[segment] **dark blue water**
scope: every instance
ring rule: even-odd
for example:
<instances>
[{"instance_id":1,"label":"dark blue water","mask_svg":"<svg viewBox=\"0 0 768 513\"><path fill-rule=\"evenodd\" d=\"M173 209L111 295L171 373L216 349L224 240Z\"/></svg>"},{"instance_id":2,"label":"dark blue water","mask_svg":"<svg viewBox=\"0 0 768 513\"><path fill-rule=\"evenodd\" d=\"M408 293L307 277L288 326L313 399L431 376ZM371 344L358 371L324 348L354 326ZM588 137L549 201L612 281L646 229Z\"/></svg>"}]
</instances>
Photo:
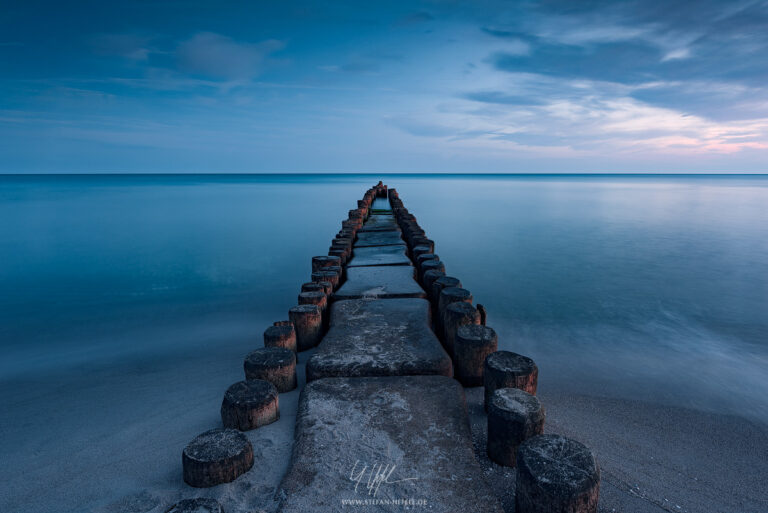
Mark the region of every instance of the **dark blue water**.
<instances>
[{"instance_id":1,"label":"dark blue water","mask_svg":"<svg viewBox=\"0 0 768 513\"><path fill-rule=\"evenodd\" d=\"M535 357L541 371L540 386L586 393L643 399L768 419L768 177L613 176L481 177L457 176L381 176L395 188L432 238L449 274L459 277L489 311L489 322L499 333L501 346ZM121 367L159 358L214 355L218 345L251 338L257 345L267 322L285 318L302 282L308 281L310 256L324 253L345 214L379 176L244 176L0 177L0 378L7 386L24 377L81 372L84 364L120 372Z\"/></svg>"}]
</instances>

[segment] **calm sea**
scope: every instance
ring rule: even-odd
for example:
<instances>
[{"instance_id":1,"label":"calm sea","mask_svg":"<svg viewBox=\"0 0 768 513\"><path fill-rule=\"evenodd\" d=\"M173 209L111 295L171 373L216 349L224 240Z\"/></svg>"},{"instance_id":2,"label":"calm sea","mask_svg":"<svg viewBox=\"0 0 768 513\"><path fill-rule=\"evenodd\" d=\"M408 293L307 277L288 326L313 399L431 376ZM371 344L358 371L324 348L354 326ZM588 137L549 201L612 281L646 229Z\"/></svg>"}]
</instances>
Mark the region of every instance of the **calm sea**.
<instances>
[{"instance_id":1,"label":"calm sea","mask_svg":"<svg viewBox=\"0 0 768 513\"><path fill-rule=\"evenodd\" d=\"M251 340L256 347L268 322L285 318L302 282L308 281L310 256L324 254L343 217L368 186L381 179L397 190L432 238L449 274L457 277L489 311L489 324L499 332L501 346L533 357L539 365L541 386L584 393L642 399L689 407L728 412L768 421L768 176L401 176L288 176L72 176L0 177L0 377L8 388L14 381L49 374L63 380L87 366L119 374L123 367L157 359L214 358L222 345Z\"/></svg>"}]
</instances>

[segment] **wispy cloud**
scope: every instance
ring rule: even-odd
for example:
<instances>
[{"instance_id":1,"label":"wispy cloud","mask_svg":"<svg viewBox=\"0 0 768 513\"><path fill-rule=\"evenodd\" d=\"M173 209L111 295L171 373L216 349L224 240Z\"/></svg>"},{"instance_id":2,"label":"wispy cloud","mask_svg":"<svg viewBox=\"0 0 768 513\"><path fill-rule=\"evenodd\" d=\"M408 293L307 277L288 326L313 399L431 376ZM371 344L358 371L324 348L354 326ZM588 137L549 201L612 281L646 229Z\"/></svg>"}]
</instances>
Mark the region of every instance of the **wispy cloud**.
<instances>
[{"instance_id":1,"label":"wispy cloud","mask_svg":"<svg viewBox=\"0 0 768 513\"><path fill-rule=\"evenodd\" d=\"M691 57L691 52L689 48L680 48L671 51L667 53L662 57L661 61L664 62L672 60L686 59Z\"/></svg>"},{"instance_id":2,"label":"wispy cloud","mask_svg":"<svg viewBox=\"0 0 768 513\"><path fill-rule=\"evenodd\" d=\"M176 51L177 62L180 70L189 74L218 79L247 79L252 78L258 74L266 57L272 53L283 48L285 43L272 39L255 44L238 42L230 38L219 34L208 32L200 32L189 39L180 43Z\"/></svg>"},{"instance_id":3,"label":"wispy cloud","mask_svg":"<svg viewBox=\"0 0 768 513\"><path fill-rule=\"evenodd\" d=\"M655 107L630 96L633 91L657 87L661 84L644 84L636 88L599 82L569 81L565 84L559 79L522 75L515 85L524 99L528 87L551 89L559 84L562 88L560 94L542 97L540 102L525 102L518 96L510 96L500 91L487 91L463 94L464 100L451 104L450 108L442 107L420 117L421 123L432 122L429 130L412 131L409 126L399 126L423 137L470 139L484 147L491 144L499 149L536 151L539 146L544 155L553 146L559 146L563 151L588 152L594 155L626 155L644 152L655 154L684 155L730 154L749 149L768 150L768 116L749 120L715 121L671 108Z\"/></svg>"},{"instance_id":4,"label":"wispy cloud","mask_svg":"<svg viewBox=\"0 0 768 513\"><path fill-rule=\"evenodd\" d=\"M474 92L464 93L462 96L467 99L479 102L495 104L510 105L530 105L541 104L542 100L531 95L516 94L510 94L500 91L478 91Z\"/></svg>"},{"instance_id":5,"label":"wispy cloud","mask_svg":"<svg viewBox=\"0 0 768 513\"><path fill-rule=\"evenodd\" d=\"M98 34L91 37L91 43L96 53L101 55L118 56L131 60L138 61L146 61L149 55L152 51L156 51L151 48L151 44L153 37L145 34L127 33L114 33L110 34Z\"/></svg>"}]
</instances>

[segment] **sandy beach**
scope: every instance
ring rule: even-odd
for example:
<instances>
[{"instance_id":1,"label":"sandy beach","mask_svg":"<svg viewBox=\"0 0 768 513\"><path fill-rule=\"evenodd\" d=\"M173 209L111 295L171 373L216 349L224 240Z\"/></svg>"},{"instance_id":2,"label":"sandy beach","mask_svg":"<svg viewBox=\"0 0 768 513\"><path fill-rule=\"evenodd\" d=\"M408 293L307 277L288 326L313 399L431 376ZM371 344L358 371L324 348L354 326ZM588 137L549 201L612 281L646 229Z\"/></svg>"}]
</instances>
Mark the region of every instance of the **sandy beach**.
<instances>
[{"instance_id":1,"label":"sandy beach","mask_svg":"<svg viewBox=\"0 0 768 513\"><path fill-rule=\"evenodd\" d=\"M764 484L768 476L768 426L739 418L624 399L615 399L578 395L544 384L537 394L547 410L546 432L562 434L585 443L594 451L601 467L600 512L725 512L740 513L765 511L768 495ZM503 500L508 512L514 510L514 471L492 464L484 454L486 417L483 411L481 389L470 389L467 395L477 454L486 471L486 477Z\"/></svg>"},{"instance_id":2,"label":"sandy beach","mask_svg":"<svg viewBox=\"0 0 768 513\"><path fill-rule=\"evenodd\" d=\"M110 513L161 513L180 498L202 496L218 498L228 513L274 511L273 496L289 463L299 389L304 386L304 364L312 352L302 353L299 366L300 388L280 395L280 421L247 433L256 453L253 469L235 482L208 489L193 489L181 481L181 450L198 432L220 425L219 406L224 389L241 376L242 357L253 345L243 340L211 346L208 353L128 368L86 369L77 377L62 377L54 388L49 380L2 383L2 452L6 456L0 474L3 485L0 497L0 510L21 513L59 513L92 511ZM611 399L573 394L545 379L538 393L547 410L547 431L564 434L588 444L596 453L602 469L600 511L635 512L758 513L766 510L768 495L764 485L768 475L768 426L733 417L622 399ZM485 455L485 421L481 388L465 390L477 454L487 481L502 500L507 512L514 509L514 470L492 464Z\"/></svg>"}]
</instances>

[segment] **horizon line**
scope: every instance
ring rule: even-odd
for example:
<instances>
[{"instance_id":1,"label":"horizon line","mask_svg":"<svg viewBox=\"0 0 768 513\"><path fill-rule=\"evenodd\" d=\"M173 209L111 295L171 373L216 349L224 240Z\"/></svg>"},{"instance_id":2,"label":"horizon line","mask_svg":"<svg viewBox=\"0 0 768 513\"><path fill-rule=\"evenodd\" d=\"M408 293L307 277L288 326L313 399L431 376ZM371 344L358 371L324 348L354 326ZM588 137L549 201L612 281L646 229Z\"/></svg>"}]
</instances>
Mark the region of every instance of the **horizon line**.
<instances>
[{"instance_id":1,"label":"horizon line","mask_svg":"<svg viewBox=\"0 0 768 513\"><path fill-rule=\"evenodd\" d=\"M7 173L0 172L0 177L47 176L341 176L468 176L768 176L768 172L659 172L516 172L81 172L67 173L63 172Z\"/></svg>"}]
</instances>

